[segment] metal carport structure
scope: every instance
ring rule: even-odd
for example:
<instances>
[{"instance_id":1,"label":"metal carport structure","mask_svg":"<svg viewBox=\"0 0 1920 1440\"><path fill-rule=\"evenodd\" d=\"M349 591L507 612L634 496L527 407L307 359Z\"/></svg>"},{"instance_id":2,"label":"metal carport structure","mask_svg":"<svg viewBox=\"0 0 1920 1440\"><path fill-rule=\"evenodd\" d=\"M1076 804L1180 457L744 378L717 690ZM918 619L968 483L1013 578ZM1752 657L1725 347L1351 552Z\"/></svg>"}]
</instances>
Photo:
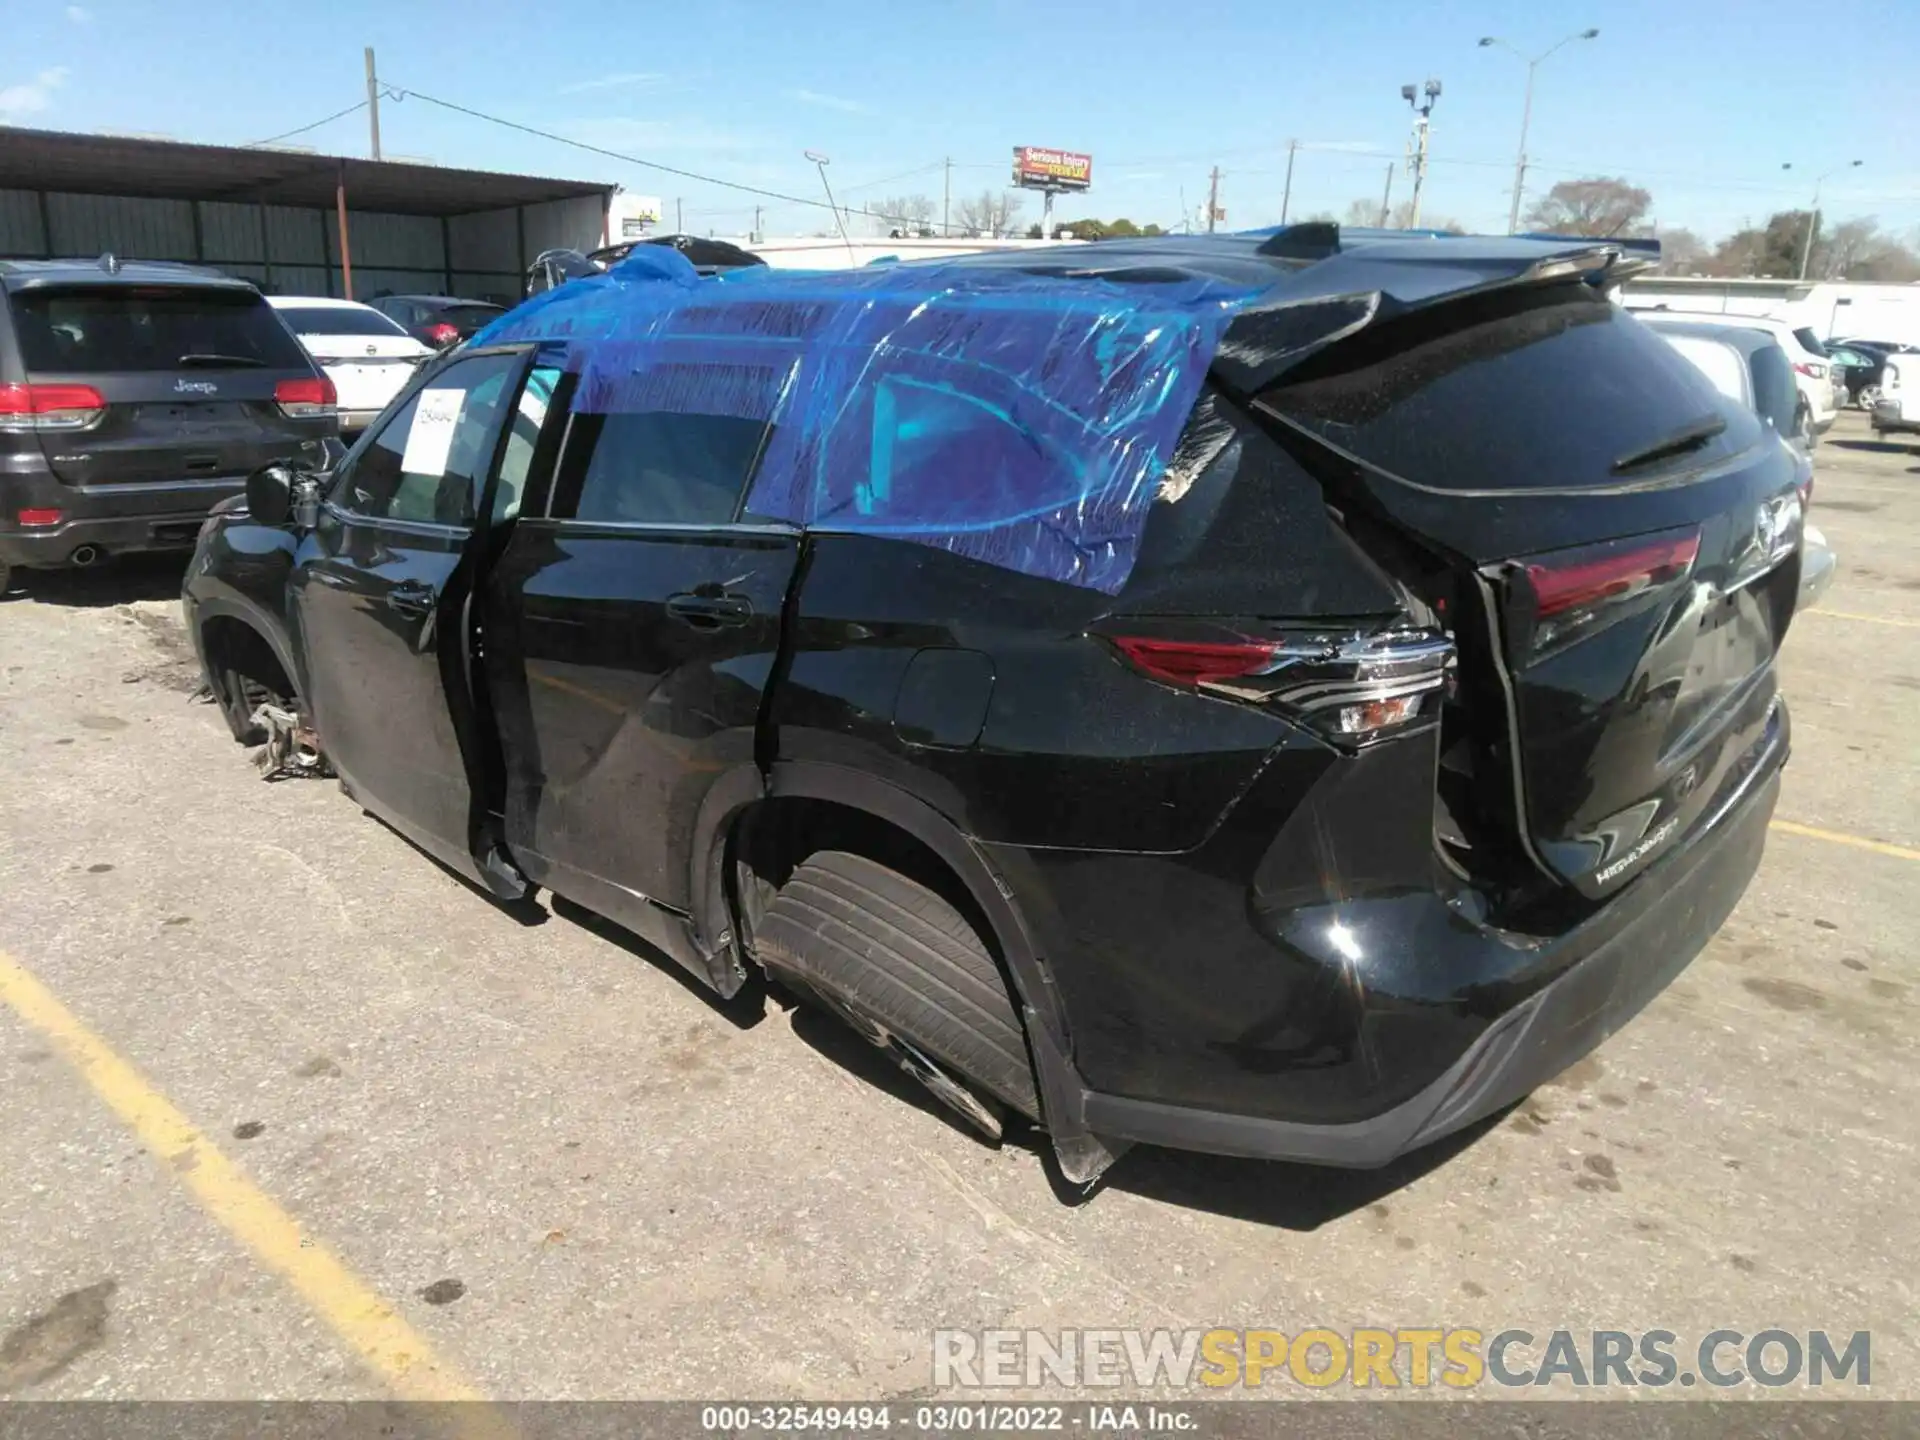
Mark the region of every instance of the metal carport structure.
<instances>
[{"instance_id":1,"label":"metal carport structure","mask_svg":"<svg viewBox=\"0 0 1920 1440\"><path fill-rule=\"evenodd\" d=\"M254 281L270 293L322 294L364 299L382 293L431 292L516 302L528 262L547 247L591 248L605 242L613 185L269 148L198 145L159 139L0 128L0 258L88 256L110 251L124 257L204 263Z\"/></svg>"}]
</instances>

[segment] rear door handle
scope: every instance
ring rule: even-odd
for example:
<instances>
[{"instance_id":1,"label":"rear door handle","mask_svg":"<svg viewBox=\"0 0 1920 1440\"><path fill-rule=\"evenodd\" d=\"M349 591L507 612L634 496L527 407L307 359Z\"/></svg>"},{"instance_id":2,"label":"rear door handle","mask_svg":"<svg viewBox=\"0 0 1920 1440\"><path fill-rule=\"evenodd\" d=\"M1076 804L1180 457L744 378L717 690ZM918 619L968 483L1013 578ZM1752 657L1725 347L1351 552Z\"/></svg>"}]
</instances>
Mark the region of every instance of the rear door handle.
<instances>
[{"instance_id":1,"label":"rear door handle","mask_svg":"<svg viewBox=\"0 0 1920 1440\"><path fill-rule=\"evenodd\" d=\"M695 628L708 629L745 624L753 614L752 602L745 597L731 594L703 594L695 592L682 592L669 597L665 603L666 613Z\"/></svg>"}]
</instances>

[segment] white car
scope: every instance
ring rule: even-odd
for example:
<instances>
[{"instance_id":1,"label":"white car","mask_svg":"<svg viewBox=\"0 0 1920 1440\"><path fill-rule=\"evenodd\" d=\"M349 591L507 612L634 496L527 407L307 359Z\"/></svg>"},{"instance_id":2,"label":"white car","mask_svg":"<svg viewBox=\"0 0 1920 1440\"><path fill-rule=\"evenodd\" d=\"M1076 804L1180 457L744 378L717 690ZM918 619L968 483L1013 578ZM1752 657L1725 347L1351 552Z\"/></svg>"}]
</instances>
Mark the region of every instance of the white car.
<instances>
[{"instance_id":1,"label":"white car","mask_svg":"<svg viewBox=\"0 0 1920 1440\"><path fill-rule=\"evenodd\" d=\"M1809 433L1815 437L1823 433L1834 423L1837 412L1827 356L1808 349L1793 327L1779 320L1764 317L1714 312L1697 312L1659 307L1645 308L1629 304L1629 308L1638 319L1650 323L1661 321L1727 325L1764 331L1777 341L1792 367L1797 387L1807 406Z\"/></svg>"},{"instance_id":2,"label":"white car","mask_svg":"<svg viewBox=\"0 0 1920 1440\"><path fill-rule=\"evenodd\" d=\"M335 385L342 432L352 434L367 427L408 382L419 363L437 353L378 310L357 302L323 297L271 296L267 300Z\"/></svg>"},{"instance_id":3,"label":"white car","mask_svg":"<svg viewBox=\"0 0 1920 1440\"><path fill-rule=\"evenodd\" d=\"M1920 433L1920 352L1900 352L1887 355L1879 388L1871 413L1871 424L1877 436Z\"/></svg>"}]
</instances>

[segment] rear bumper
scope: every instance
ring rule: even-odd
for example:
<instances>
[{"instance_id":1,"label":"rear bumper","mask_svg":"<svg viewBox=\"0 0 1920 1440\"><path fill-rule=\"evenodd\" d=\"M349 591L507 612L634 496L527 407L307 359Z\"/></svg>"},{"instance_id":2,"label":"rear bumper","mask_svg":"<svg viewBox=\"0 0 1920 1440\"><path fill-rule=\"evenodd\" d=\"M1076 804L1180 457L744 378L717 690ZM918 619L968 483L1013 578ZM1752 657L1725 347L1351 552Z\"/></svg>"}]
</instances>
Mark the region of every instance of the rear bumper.
<instances>
[{"instance_id":1,"label":"rear bumper","mask_svg":"<svg viewBox=\"0 0 1920 1440\"><path fill-rule=\"evenodd\" d=\"M33 484L20 479L0 480L0 561L22 568L59 568L72 563L75 552L88 545L108 554L192 549L200 525L217 502L244 491L244 477L224 477L174 483L83 487L62 485L48 478ZM58 509L64 518L56 525L21 527L13 520L21 507Z\"/></svg>"},{"instance_id":2,"label":"rear bumper","mask_svg":"<svg viewBox=\"0 0 1920 1440\"><path fill-rule=\"evenodd\" d=\"M1324 968L1331 985L1300 988L1297 1003L1268 1017L1253 995L1213 995L1215 1008L1236 1012L1269 1087L1312 1096L1316 1075L1328 1077L1357 1059L1378 1073L1420 1065L1418 1087L1387 1095L1378 1107L1350 1106L1319 1124L1304 1104L1290 1117L1083 1089L1074 1119L1098 1137L1230 1155L1359 1168L1380 1166L1503 1109L1584 1056L1627 1022L1683 970L1723 923L1758 868L1789 742L1784 706L1747 781L1706 834L1649 870L1611 903L1559 936L1523 942L1465 923L1435 894L1357 900L1297 913L1285 923L1295 959L1317 937L1338 930L1349 964L1336 954ZM1336 1041L1335 1010L1353 1011L1350 1041ZM1423 993L1405 977L1455 976ZM1377 992L1371 987L1397 969L1392 984ZM1269 968L1283 968L1288 960L1275 951Z\"/></svg>"}]
</instances>

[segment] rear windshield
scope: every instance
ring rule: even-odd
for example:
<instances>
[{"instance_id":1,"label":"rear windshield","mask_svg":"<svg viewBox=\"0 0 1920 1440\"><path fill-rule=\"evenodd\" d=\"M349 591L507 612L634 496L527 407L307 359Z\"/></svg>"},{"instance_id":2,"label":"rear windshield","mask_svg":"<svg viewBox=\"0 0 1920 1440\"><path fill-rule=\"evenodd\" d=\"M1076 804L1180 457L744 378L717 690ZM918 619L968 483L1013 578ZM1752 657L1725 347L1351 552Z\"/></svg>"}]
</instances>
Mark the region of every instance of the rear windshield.
<instances>
[{"instance_id":1,"label":"rear windshield","mask_svg":"<svg viewBox=\"0 0 1920 1440\"><path fill-rule=\"evenodd\" d=\"M352 336L405 337L407 332L390 318L370 308L348 307L302 307L281 306L273 307L282 320L299 335L347 335Z\"/></svg>"},{"instance_id":2,"label":"rear windshield","mask_svg":"<svg viewBox=\"0 0 1920 1440\"><path fill-rule=\"evenodd\" d=\"M1793 330L1794 336L1805 349L1816 356L1823 356L1827 353L1825 344L1810 327L1800 327Z\"/></svg>"},{"instance_id":3,"label":"rear windshield","mask_svg":"<svg viewBox=\"0 0 1920 1440\"><path fill-rule=\"evenodd\" d=\"M1697 368L1639 320L1584 288L1480 300L1385 322L1314 358L1262 398L1262 403L1362 459L1403 478L1434 488L1471 491L1580 487L1618 483L1612 467L1712 415L1726 416L1728 427L1704 447L1687 453L1688 464L1738 452L1756 441L1756 425L1745 408L1724 398Z\"/></svg>"},{"instance_id":4,"label":"rear windshield","mask_svg":"<svg viewBox=\"0 0 1920 1440\"><path fill-rule=\"evenodd\" d=\"M10 295L23 360L29 373L84 373L263 367L307 371L312 367L301 347L261 297L252 292L140 286L39 288Z\"/></svg>"}]
</instances>

